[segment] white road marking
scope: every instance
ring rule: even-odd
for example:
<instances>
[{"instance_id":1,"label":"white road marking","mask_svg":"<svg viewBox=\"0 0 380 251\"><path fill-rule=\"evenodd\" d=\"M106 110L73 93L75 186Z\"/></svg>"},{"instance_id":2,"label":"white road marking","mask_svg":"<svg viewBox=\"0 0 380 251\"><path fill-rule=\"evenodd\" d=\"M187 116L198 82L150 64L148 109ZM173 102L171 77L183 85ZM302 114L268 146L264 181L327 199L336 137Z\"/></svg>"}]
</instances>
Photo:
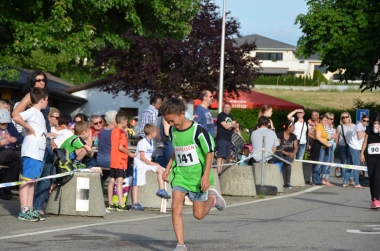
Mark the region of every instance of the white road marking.
<instances>
[{"instance_id":1,"label":"white road marking","mask_svg":"<svg viewBox=\"0 0 380 251\"><path fill-rule=\"evenodd\" d=\"M58 232L72 230L97 226L101 226L113 224L120 224L129 222L133 222L146 220L155 219L166 217L171 217L171 214L162 214L155 216L135 219L112 221L97 223L82 225L70 227L53 229L28 233L13 235L6 236L0 237L0 240L16 238L30 236L40 235L42 234ZM285 198L292 197L317 190L324 186L316 186L311 188L301 191L286 195L281 195L274 197L252 201L234 204L232 205L226 206L226 208L241 206L272 200ZM193 214L192 210L191 212L185 212L182 214ZM216 208L212 208L211 210L216 210Z\"/></svg>"}]
</instances>

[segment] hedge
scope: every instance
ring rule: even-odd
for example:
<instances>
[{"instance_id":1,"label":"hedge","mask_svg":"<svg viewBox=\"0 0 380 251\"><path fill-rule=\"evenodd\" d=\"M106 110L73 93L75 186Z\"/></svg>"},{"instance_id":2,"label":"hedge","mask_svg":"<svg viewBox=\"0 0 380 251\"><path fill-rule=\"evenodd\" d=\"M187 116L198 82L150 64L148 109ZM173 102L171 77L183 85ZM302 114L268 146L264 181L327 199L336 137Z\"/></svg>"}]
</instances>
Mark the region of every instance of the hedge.
<instances>
[{"instance_id":1,"label":"hedge","mask_svg":"<svg viewBox=\"0 0 380 251\"><path fill-rule=\"evenodd\" d=\"M312 78L308 76L306 76L306 80L303 76L299 76L297 77L292 75L284 76L266 76L262 75L257 78L253 83L254 84L267 85L279 85L300 86L312 86L312 85L316 86L320 83L323 82L327 85L327 80L320 71L316 70L315 70ZM318 79L318 84L316 84L316 83Z\"/></svg>"}]
</instances>

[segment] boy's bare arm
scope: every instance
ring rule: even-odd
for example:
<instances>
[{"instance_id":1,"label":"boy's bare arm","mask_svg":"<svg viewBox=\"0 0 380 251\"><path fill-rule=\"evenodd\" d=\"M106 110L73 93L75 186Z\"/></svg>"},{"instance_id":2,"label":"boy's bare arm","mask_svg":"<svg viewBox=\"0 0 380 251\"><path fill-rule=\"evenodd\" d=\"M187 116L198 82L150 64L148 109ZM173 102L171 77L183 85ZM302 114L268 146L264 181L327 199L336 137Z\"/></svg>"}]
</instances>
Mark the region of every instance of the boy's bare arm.
<instances>
[{"instance_id":1,"label":"boy's bare arm","mask_svg":"<svg viewBox=\"0 0 380 251\"><path fill-rule=\"evenodd\" d=\"M128 155L129 157L134 158L136 157L136 154L131 152L127 150L124 146L120 145L119 148L120 151Z\"/></svg>"},{"instance_id":2,"label":"boy's bare arm","mask_svg":"<svg viewBox=\"0 0 380 251\"><path fill-rule=\"evenodd\" d=\"M201 182L201 191L206 191L210 186L210 182L209 178L211 169L211 166L214 152L208 152L206 155L205 171L202 177Z\"/></svg>"},{"instance_id":3,"label":"boy's bare arm","mask_svg":"<svg viewBox=\"0 0 380 251\"><path fill-rule=\"evenodd\" d=\"M20 114L16 114L13 118L14 121L21 126L28 130L28 135L34 134L35 135L34 129L25 122Z\"/></svg>"},{"instance_id":4,"label":"boy's bare arm","mask_svg":"<svg viewBox=\"0 0 380 251\"><path fill-rule=\"evenodd\" d=\"M149 165L160 166L158 163L151 161L146 158L145 157L145 153L144 151L140 151L140 160Z\"/></svg>"},{"instance_id":5,"label":"boy's bare arm","mask_svg":"<svg viewBox=\"0 0 380 251\"><path fill-rule=\"evenodd\" d=\"M91 152L92 150L92 148L88 145L83 145L83 147L87 152Z\"/></svg>"}]
</instances>

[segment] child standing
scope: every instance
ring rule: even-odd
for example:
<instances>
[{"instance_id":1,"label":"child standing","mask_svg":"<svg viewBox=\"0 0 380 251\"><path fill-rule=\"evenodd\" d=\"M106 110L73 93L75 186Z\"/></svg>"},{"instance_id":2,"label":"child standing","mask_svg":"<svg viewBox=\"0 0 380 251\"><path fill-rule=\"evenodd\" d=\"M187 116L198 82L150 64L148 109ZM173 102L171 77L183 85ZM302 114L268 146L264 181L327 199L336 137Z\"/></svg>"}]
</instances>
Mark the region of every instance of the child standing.
<instances>
[{"instance_id":1,"label":"child standing","mask_svg":"<svg viewBox=\"0 0 380 251\"><path fill-rule=\"evenodd\" d=\"M128 210L126 205L123 199L124 195L123 190L123 181L126 176L126 171L128 167L128 156L135 159L136 155L128 151L128 143L125 131L124 130L127 126L127 116L124 112L120 111L116 115L115 119L117 124L116 128L112 130L111 137L111 143L110 166L110 178L108 186L108 199L109 203L107 209L109 210L124 211ZM112 200L115 181L117 185L117 193L119 202L118 205L114 204Z\"/></svg>"},{"instance_id":2,"label":"child standing","mask_svg":"<svg viewBox=\"0 0 380 251\"><path fill-rule=\"evenodd\" d=\"M21 155L23 158L23 168L21 178L25 181L31 181L21 185L19 191L21 210L18 216L18 220L34 222L45 219L37 212L33 208L34 187L35 183L32 180L40 177L42 170L42 164L45 152L46 144L46 140L47 132L44 116L41 112L41 109L45 109L48 103L48 96L46 90L42 88L33 88L30 93L32 107L25 111L15 115L13 119L15 122L23 127L27 130L27 135L24 139L21 150Z\"/></svg>"},{"instance_id":3,"label":"child standing","mask_svg":"<svg viewBox=\"0 0 380 251\"><path fill-rule=\"evenodd\" d=\"M73 165L76 169L81 168L85 168L86 166L82 161L85 156L94 154L91 147L87 145L85 140L89 139L90 133L90 127L88 122L80 121L75 123L74 130L74 134L65 140L62 144L60 148L62 149L66 149L69 155L69 159L72 161Z\"/></svg>"},{"instance_id":4,"label":"child standing","mask_svg":"<svg viewBox=\"0 0 380 251\"><path fill-rule=\"evenodd\" d=\"M157 191L156 195L162 198L170 199L171 197L164 189L164 182L162 176L164 170L159 163L151 162L153 150L153 140L157 135L157 127L152 124L146 124L144 127L144 131L145 137L139 141L136 150L137 157L136 157L134 165L134 175L132 195L133 202L132 209L133 210L143 211L145 208L138 203L138 187L146 184L146 180L145 175L148 170L152 171L157 173L158 182L159 186L159 190Z\"/></svg>"},{"instance_id":5,"label":"child standing","mask_svg":"<svg viewBox=\"0 0 380 251\"><path fill-rule=\"evenodd\" d=\"M199 220L204 218L209 212L214 205L218 210L222 211L226 205L224 200L215 189L208 189L213 183L213 178L210 171L213 157L214 142L208 131L198 124L185 118L185 105L180 99L169 99L161 106L161 112L167 122L171 125L170 134L169 136L174 148L174 153L165 170L163 177L164 181L169 181L169 173L170 175L170 182L173 191L172 210L172 218L174 230L177 240L177 246L173 251L188 250L184 243L184 235L182 214L183 204L186 194L193 202L193 214L195 218ZM173 165L173 171L169 172Z\"/></svg>"}]
</instances>

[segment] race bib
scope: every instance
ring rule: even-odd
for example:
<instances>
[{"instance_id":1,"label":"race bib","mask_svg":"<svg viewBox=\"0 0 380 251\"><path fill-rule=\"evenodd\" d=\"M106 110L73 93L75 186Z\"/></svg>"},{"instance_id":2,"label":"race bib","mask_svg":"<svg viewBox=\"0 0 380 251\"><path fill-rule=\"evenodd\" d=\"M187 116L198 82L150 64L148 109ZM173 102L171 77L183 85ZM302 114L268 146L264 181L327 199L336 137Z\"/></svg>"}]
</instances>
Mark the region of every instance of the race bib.
<instances>
[{"instance_id":1,"label":"race bib","mask_svg":"<svg viewBox=\"0 0 380 251\"><path fill-rule=\"evenodd\" d=\"M374 144L369 144L368 147L368 154L372 155L375 154L380 154L380 144L378 143L372 143Z\"/></svg>"},{"instance_id":2,"label":"race bib","mask_svg":"<svg viewBox=\"0 0 380 251\"><path fill-rule=\"evenodd\" d=\"M196 147L195 145L190 145L188 146L174 147L176 162L177 162L177 166L185 166L183 167L189 166L196 165L194 164L199 164L199 159L197 154Z\"/></svg>"}]
</instances>

